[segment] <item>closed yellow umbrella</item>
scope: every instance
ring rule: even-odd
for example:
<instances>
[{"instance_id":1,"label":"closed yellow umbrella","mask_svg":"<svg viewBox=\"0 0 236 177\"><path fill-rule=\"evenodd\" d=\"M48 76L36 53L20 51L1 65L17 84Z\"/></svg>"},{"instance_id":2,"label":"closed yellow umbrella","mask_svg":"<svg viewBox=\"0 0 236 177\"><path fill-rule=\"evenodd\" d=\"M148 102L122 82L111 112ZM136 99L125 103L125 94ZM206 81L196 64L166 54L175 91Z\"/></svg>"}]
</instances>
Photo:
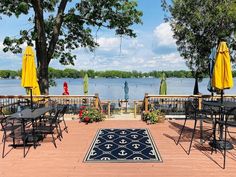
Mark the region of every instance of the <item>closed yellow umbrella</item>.
<instances>
[{"instance_id":1,"label":"closed yellow umbrella","mask_svg":"<svg viewBox=\"0 0 236 177\"><path fill-rule=\"evenodd\" d=\"M220 90L228 89L233 87L233 80L231 68L230 57L229 50L227 46L226 42L220 42L217 53L214 67L212 79L212 86L217 89Z\"/></svg>"},{"instance_id":2,"label":"closed yellow umbrella","mask_svg":"<svg viewBox=\"0 0 236 177\"><path fill-rule=\"evenodd\" d=\"M27 89L28 91L28 88L30 92L27 93L31 95L31 108L32 106L32 95L40 95L40 91L37 79L37 75L36 68L34 60L34 54L33 50L31 46L27 46L23 55L22 66L22 75L21 86ZM34 101L37 101L37 99L34 99Z\"/></svg>"},{"instance_id":3,"label":"closed yellow umbrella","mask_svg":"<svg viewBox=\"0 0 236 177\"><path fill-rule=\"evenodd\" d=\"M217 90L220 90L221 96L221 103L223 106L223 90L225 89L229 89L233 87L233 80L231 68L230 57L229 50L227 46L226 42L220 42L217 52L215 63L213 71L212 82L212 87ZM226 150L230 149L232 146L231 142L226 141L226 123L225 125L221 124L219 124L220 134L220 139L218 140L215 139L209 144L213 147L220 147L225 150L224 151L224 158L225 156ZM220 121L224 121L224 114L222 113L223 109L224 108L220 107L220 112L219 117ZM223 140L223 133L225 130L225 140ZM225 165L225 157L224 159L224 162L223 169Z\"/></svg>"},{"instance_id":4,"label":"closed yellow umbrella","mask_svg":"<svg viewBox=\"0 0 236 177\"><path fill-rule=\"evenodd\" d=\"M220 42L219 46L218 47L215 63L213 71L212 80L212 87L217 90L220 90L221 94L221 102L223 102L223 90L225 89L229 89L233 87L233 80L231 68L230 57L229 50L227 46L226 42Z\"/></svg>"}]
</instances>

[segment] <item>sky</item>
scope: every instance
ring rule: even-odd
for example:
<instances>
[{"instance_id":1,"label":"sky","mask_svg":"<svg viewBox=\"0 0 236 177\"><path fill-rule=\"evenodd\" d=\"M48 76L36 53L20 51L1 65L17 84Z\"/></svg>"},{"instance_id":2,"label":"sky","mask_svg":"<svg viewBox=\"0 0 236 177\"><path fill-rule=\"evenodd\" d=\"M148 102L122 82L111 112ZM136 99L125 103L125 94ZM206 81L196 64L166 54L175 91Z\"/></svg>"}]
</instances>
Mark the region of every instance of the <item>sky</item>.
<instances>
[{"instance_id":1,"label":"sky","mask_svg":"<svg viewBox=\"0 0 236 177\"><path fill-rule=\"evenodd\" d=\"M94 52L90 52L88 49L82 48L77 49L72 53L76 54L77 58L74 65L64 66L60 64L58 60L52 60L49 66L58 69L72 68L80 70L82 69L86 70L91 69L99 71L110 70L114 70L131 71L135 70L145 72L156 70L158 71L173 70L187 70L184 60L180 57L176 47L175 41L172 36L173 34L169 25L170 24L164 22L164 13L161 7L161 0L138 0L138 9L143 11L143 16L142 18L143 24L133 26L133 28L137 34L137 38L122 37L122 39L114 34L114 32L102 29L97 32L97 41L100 45ZM21 68L22 54L13 54L9 52L5 53L2 50L4 46L2 45L5 36L18 36L20 29L33 27L28 22L26 17L14 18L4 17L0 22L0 70L6 69L17 70Z\"/></svg>"}]
</instances>

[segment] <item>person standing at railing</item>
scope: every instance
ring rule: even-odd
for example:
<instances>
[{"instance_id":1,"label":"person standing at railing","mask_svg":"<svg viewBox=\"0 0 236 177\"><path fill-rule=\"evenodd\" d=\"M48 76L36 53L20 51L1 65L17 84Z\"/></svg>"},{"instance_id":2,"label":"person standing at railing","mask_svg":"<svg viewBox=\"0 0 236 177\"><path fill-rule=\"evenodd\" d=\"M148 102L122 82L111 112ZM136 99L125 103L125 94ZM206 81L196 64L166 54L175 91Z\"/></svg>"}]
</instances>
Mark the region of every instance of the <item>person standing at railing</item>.
<instances>
[{"instance_id":1,"label":"person standing at railing","mask_svg":"<svg viewBox=\"0 0 236 177\"><path fill-rule=\"evenodd\" d=\"M68 85L67 82L65 82L63 83L63 87L64 93L63 91L62 95L69 95ZM76 109L76 105L74 105L74 108L71 108L71 105L69 103L69 99L66 99L62 102L64 102L64 104L68 105L68 110L74 109L75 111Z\"/></svg>"},{"instance_id":2,"label":"person standing at railing","mask_svg":"<svg viewBox=\"0 0 236 177\"><path fill-rule=\"evenodd\" d=\"M63 86L64 92L63 91L62 95L69 95L68 86L67 82L64 82Z\"/></svg>"}]
</instances>

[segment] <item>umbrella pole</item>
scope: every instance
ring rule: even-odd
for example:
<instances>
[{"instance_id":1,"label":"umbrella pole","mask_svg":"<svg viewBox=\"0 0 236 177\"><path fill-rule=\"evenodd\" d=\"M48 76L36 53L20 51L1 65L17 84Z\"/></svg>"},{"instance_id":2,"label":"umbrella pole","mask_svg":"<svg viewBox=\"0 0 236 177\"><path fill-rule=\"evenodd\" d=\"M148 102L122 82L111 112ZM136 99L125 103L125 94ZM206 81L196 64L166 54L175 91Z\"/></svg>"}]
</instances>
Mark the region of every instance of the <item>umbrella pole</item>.
<instances>
[{"instance_id":1,"label":"umbrella pole","mask_svg":"<svg viewBox=\"0 0 236 177\"><path fill-rule=\"evenodd\" d=\"M223 103L223 90L221 90L221 103Z\"/></svg>"},{"instance_id":2,"label":"umbrella pole","mask_svg":"<svg viewBox=\"0 0 236 177\"><path fill-rule=\"evenodd\" d=\"M213 90L211 93L211 99L213 102L214 95Z\"/></svg>"},{"instance_id":3,"label":"umbrella pole","mask_svg":"<svg viewBox=\"0 0 236 177\"><path fill-rule=\"evenodd\" d=\"M30 87L30 108L33 109L33 102L32 89Z\"/></svg>"}]
</instances>

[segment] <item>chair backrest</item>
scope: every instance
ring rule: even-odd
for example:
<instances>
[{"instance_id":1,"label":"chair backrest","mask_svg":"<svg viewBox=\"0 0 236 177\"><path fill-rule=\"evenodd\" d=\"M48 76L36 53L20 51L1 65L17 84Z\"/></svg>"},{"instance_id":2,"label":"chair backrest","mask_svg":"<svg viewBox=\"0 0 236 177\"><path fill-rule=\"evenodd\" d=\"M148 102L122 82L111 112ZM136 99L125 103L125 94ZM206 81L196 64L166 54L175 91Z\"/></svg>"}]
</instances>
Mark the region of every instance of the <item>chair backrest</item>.
<instances>
[{"instance_id":1,"label":"chair backrest","mask_svg":"<svg viewBox=\"0 0 236 177\"><path fill-rule=\"evenodd\" d=\"M6 117L3 117L1 114L0 123L2 128L0 129L4 131L5 129L6 121Z\"/></svg>"},{"instance_id":2,"label":"chair backrest","mask_svg":"<svg viewBox=\"0 0 236 177\"><path fill-rule=\"evenodd\" d=\"M2 129L1 130L5 132L3 133L9 132L13 132L16 128L14 125L14 119L7 117L5 117L1 119L0 122Z\"/></svg>"},{"instance_id":3,"label":"chair backrest","mask_svg":"<svg viewBox=\"0 0 236 177\"><path fill-rule=\"evenodd\" d=\"M51 127L53 124L57 124L58 122L58 118L61 111L61 110L58 109L55 114L52 118L51 123Z\"/></svg>"},{"instance_id":4,"label":"chair backrest","mask_svg":"<svg viewBox=\"0 0 236 177\"><path fill-rule=\"evenodd\" d=\"M5 114L3 112L3 108L1 106L0 111L0 122L1 120L1 119L5 118Z\"/></svg>"},{"instance_id":5,"label":"chair backrest","mask_svg":"<svg viewBox=\"0 0 236 177\"><path fill-rule=\"evenodd\" d=\"M214 115L219 115L220 113L220 108L215 106L211 106L206 103L209 102L204 100L202 103L202 111L205 112L205 113L213 116Z\"/></svg>"},{"instance_id":6,"label":"chair backrest","mask_svg":"<svg viewBox=\"0 0 236 177\"><path fill-rule=\"evenodd\" d=\"M224 110L224 114L226 115L226 121L228 121L229 117L231 121L236 121L236 107L233 107L233 108L226 110Z\"/></svg>"},{"instance_id":7,"label":"chair backrest","mask_svg":"<svg viewBox=\"0 0 236 177\"><path fill-rule=\"evenodd\" d=\"M68 107L68 105L64 105L61 111L62 116L64 116L65 113Z\"/></svg>"},{"instance_id":8,"label":"chair backrest","mask_svg":"<svg viewBox=\"0 0 236 177\"><path fill-rule=\"evenodd\" d=\"M0 121L5 118L5 115L4 114L0 114Z\"/></svg>"},{"instance_id":9,"label":"chair backrest","mask_svg":"<svg viewBox=\"0 0 236 177\"><path fill-rule=\"evenodd\" d=\"M197 111L197 107L196 102L192 100L189 100L185 102L185 114L187 118L195 118L196 113Z\"/></svg>"}]
</instances>

